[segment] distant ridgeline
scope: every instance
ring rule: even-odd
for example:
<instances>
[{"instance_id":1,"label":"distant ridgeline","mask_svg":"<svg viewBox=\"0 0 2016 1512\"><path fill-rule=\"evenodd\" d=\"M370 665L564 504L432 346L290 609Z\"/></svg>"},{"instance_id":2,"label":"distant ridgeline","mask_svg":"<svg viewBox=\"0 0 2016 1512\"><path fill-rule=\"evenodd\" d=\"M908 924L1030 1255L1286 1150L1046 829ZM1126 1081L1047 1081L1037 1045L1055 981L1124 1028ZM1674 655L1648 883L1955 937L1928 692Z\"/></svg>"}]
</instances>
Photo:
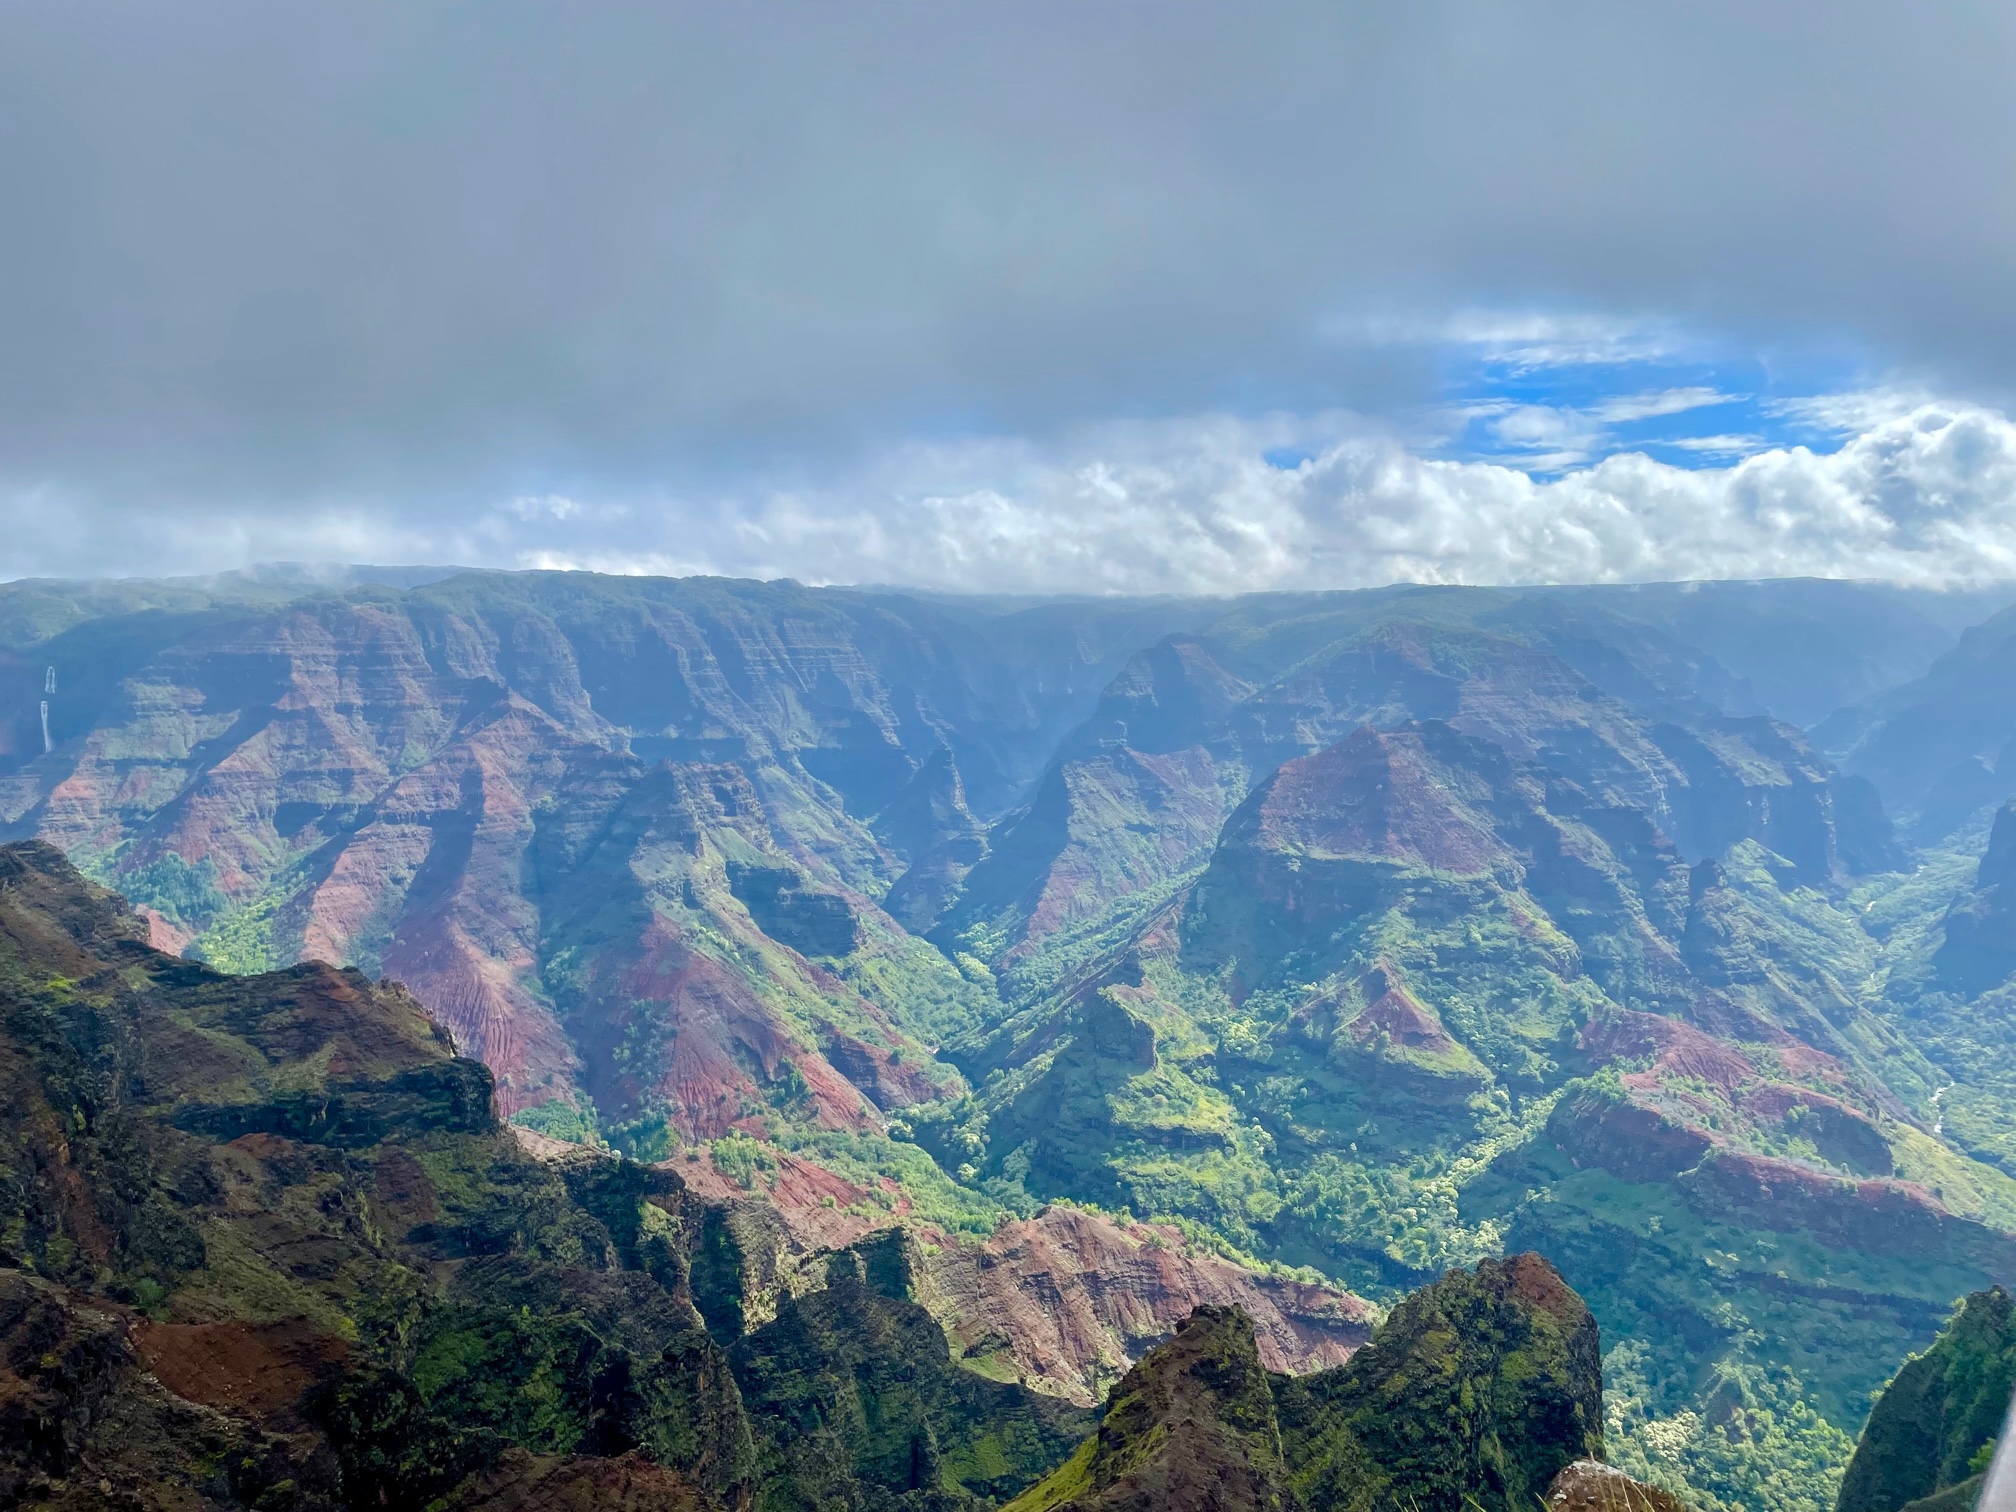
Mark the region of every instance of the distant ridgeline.
<instances>
[{"instance_id":1,"label":"distant ridgeline","mask_svg":"<svg viewBox=\"0 0 2016 1512\"><path fill-rule=\"evenodd\" d=\"M653 1234L677 1251L710 1348L693 1369L741 1393L754 1485L779 1484L751 1344L892 1226L909 1234L900 1299L951 1352L937 1411L976 1413L973 1382L1036 1398L970 1466L936 1420L923 1478L997 1500L1042 1481L1050 1505L1131 1494L1132 1461L1077 1447L1096 1407L1199 1305L1240 1309L1272 1374L1350 1370L1379 1313L1453 1269L1524 1253L1545 1256L1601 1324L1609 1459L1702 1511L1827 1512L1876 1396L1904 1359L1933 1346L1959 1298L2016 1282L2015 592L1945 595L1826 581L1531 590L1409 588L1229 599L994 602L716 580L364 570L174 582L0 584L0 839L45 840L139 910L153 983L329 962L286 980L431 1018L489 1077L432 1067L390 1103L290 1047L254 1075L235 1029L197 1024L171 1064L210 1090L173 1115L180 1137L244 1153L249 1208L319 1202L341 1173L273 1175L265 1139L375 1149L411 1118L504 1118L536 1163L486 1125L425 1133L486 1142L480 1179L412 1158L419 1228L499 1207L492 1177L559 1224L590 1178L647 1182L648 1234L595 1212L625 1277ZM163 1277L121 1301L142 1331L307 1318L397 1371L421 1397L369 1408L419 1423L492 1356L548 1357L485 1330L405 1356L417 1325L285 1292L203 1313ZM736 1484L631 1429L521 1430L509 1413L574 1414L560 1363L487 1406L483 1444L617 1461L635 1444L716 1498ZM414 1283L508 1312L502 1257L549 1243L528 1216ZM113 1182L164 1237L240 1189ZM687 1325L617 1342L584 1299L573 1361L619 1345L634 1380ZM1285 1388L1267 1387L1288 1495L1312 1495ZM354 1220L395 1264L402 1230L367 1205ZM239 1228L196 1270L238 1278ZM728 1418L667 1407L696 1445Z\"/></svg>"}]
</instances>

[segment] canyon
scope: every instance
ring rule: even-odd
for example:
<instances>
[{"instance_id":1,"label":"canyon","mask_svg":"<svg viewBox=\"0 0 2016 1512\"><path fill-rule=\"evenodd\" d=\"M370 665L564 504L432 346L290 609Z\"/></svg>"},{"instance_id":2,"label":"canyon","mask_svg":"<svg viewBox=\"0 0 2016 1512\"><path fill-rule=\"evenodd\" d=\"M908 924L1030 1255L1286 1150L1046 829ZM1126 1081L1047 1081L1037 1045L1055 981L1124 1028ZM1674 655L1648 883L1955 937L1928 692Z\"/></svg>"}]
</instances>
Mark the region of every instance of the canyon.
<instances>
[{"instance_id":1,"label":"canyon","mask_svg":"<svg viewBox=\"0 0 2016 1512\"><path fill-rule=\"evenodd\" d=\"M2007 906L2016 824L2000 670L2016 652L2007 598L1812 582L1531 590L1409 588L1242 598L997 602L744 582L358 570L334 578L279 572L182 583L0 584L0 838L43 842L131 901L161 957L243 974L324 962L352 992L400 992L485 1074L514 1159L564 1185L640 1168L676 1185L728 1287L688 1286L708 1335L743 1337L830 1293L835 1254L903 1276L883 1287L943 1333L952 1369L1061 1413L1092 1409L1199 1308L1239 1309L1266 1372L1348 1370L1387 1312L1446 1272L1532 1251L1559 1270L1600 1324L1611 1461L1711 1512L1791 1474L1828 1506L1872 1398L1902 1358L1931 1344L1957 1298L2016 1278L2016 915Z\"/></svg>"}]
</instances>

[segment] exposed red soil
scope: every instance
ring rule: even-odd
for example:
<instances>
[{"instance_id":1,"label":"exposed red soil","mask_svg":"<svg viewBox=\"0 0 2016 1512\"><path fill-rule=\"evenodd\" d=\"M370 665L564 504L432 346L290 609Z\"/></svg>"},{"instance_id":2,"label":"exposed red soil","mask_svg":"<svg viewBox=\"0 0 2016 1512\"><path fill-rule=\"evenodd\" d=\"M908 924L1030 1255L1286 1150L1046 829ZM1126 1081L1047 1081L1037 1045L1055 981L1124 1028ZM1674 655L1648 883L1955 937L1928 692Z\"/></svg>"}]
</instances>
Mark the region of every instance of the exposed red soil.
<instances>
[{"instance_id":1,"label":"exposed red soil","mask_svg":"<svg viewBox=\"0 0 2016 1512\"><path fill-rule=\"evenodd\" d=\"M1680 1185L1697 1204L1710 1214L1734 1214L1752 1226L1781 1231L1804 1230L1830 1244L1869 1252L1973 1267L1995 1276L2016 1276L2016 1238L1952 1213L1923 1185L1885 1178L1855 1180L1740 1151L1720 1150L1682 1178Z\"/></svg>"},{"instance_id":2,"label":"exposed red soil","mask_svg":"<svg viewBox=\"0 0 2016 1512\"><path fill-rule=\"evenodd\" d=\"M194 939L193 934L174 923L154 909L143 905L134 910L148 925L148 942L152 948L171 955L180 955Z\"/></svg>"},{"instance_id":3,"label":"exposed red soil","mask_svg":"<svg viewBox=\"0 0 2016 1512\"><path fill-rule=\"evenodd\" d=\"M1359 979L1359 989L1367 999L1367 1005L1350 1024L1349 1032L1354 1041L1363 1045L1382 1032L1397 1046L1445 1054L1457 1048L1436 1017L1411 994L1395 969L1382 960Z\"/></svg>"},{"instance_id":4,"label":"exposed red soil","mask_svg":"<svg viewBox=\"0 0 2016 1512\"><path fill-rule=\"evenodd\" d=\"M671 1043L654 1087L674 1110L674 1123L683 1139L715 1139L736 1129L744 1120L744 1104L762 1105L762 1089L745 1066L745 1060L771 1081L788 1061L801 1075L817 1121L836 1129L861 1130L876 1126L876 1114L857 1089L819 1053L795 1042L773 1011L741 980L702 952L689 948L669 921L655 917L645 930L640 949L623 970L621 988L626 1001L662 1004Z\"/></svg>"},{"instance_id":5,"label":"exposed red soil","mask_svg":"<svg viewBox=\"0 0 2016 1512\"><path fill-rule=\"evenodd\" d=\"M1259 837L1268 847L1339 858L1356 857L1412 861L1446 871L1468 874L1484 871L1506 859L1506 852L1489 829L1465 812L1452 783L1424 749L1416 731L1377 731L1368 725L1335 745L1284 765L1270 783L1259 814Z\"/></svg>"},{"instance_id":6,"label":"exposed red soil","mask_svg":"<svg viewBox=\"0 0 2016 1512\"><path fill-rule=\"evenodd\" d=\"M941 1249L923 1263L936 1296L926 1301L946 1325L959 1354L1007 1356L1025 1383L1087 1405L1096 1404L1108 1384L1201 1304L1237 1305L1253 1319L1261 1359L1270 1369L1301 1373L1341 1363L1370 1337L1370 1307L1351 1294L1246 1270L1207 1252L1192 1251L1176 1229L1145 1225L1122 1226L1104 1217L1058 1204L1030 1219L1008 1223L978 1246L926 1232Z\"/></svg>"},{"instance_id":7,"label":"exposed red soil","mask_svg":"<svg viewBox=\"0 0 2016 1512\"><path fill-rule=\"evenodd\" d=\"M1541 1310L1561 1319L1575 1319L1586 1315L1585 1305L1554 1267L1537 1254L1524 1252L1506 1258L1501 1264L1508 1274L1514 1294Z\"/></svg>"},{"instance_id":8,"label":"exposed red soil","mask_svg":"<svg viewBox=\"0 0 2016 1512\"><path fill-rule=\"evenodd\" d=\"M767 1148L775 1168L758 1172L755 1186L747 1189L713 1163L711 1156L697 1150L698 1160L682 1156L666 1163L696 1195L711 1201L765 1200L774 1207L793 1241L806 1251L844 1248L871 1232L907 1218L913 1208L896 1183L883 1177L876 1184L881 1200L872 1199L868 1188L850 1182L827 1168L787 1151Z\"/></svg>"},{"instance_id":9,"label":"exposed red soil","mask_svg":"<svg viewBox=\"0 0 2016 1512\"><path fill-rule=\"evenodd\" d=\"M1625 1012L1614 1019L1593 1021L1582 1032L1581 1045L1598 1063L1648 1055L1655 1056L1655 1067L1703 1080L1730 1092L1758 1078L1757 1068L1737 1050L1678 1020L1645 1013Z\"/></svg>"},{"instance_id":10,"label":"exposed red soil","mask_svg":"<svg viewBox=\"0 0 2016 1512\"><path fill-rule=\"evenodd\" d=\"M303 1319L253 1325L238 1321L204 1324L166 1324L141 1321L133 1330L133 1340L148 1369L175 1395L220 1410L263 1418L294 1413L310 1390L342 1369L349 1347L338 1337L317 1331Z\"/></svg>"}]
</instances>

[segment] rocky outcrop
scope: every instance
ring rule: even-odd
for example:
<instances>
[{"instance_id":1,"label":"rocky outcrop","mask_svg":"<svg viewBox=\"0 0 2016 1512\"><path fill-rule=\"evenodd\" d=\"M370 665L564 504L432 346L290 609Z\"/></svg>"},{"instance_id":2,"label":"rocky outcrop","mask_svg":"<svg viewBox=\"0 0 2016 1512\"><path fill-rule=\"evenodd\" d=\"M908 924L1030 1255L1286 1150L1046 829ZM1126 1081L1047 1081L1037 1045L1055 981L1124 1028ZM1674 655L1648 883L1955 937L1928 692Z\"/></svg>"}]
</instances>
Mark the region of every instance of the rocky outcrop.
<instances>
[{"instance_id":1,"label":"rocky outcrop","mask_svg":"<svg viewBox=\"0 0 2016 1512\"><path fill-rule=\"evenodd\" d=\"M1580 1460L1566 1468L1555 1478L1544 1503L1549 1512L1688 1512L1687 1506L1671 1493L1640 1482L1613 1467L1594 1460Z\"/></svg>"},{"instance_id":2,"label":"rocky outcrop","mask_svg":"<svg viewBox=\"0 0 2016 1512\"><path fill-rule=\"evenodd\" d=\"M1084 1398L1168 1332L1182 1306L1236 1301L1284 1351L1257 1294L1181 1270L1206 1250L1123 1219L1095 1236L1041 1233L982 1268L988 1222L1060 1197L1200 1224L1212 1243L1400 1293L1510 1234L1547 1245L1644 1360L1651 1396L1695 1403L1720 1365L1792 1370L1831 1423L1852 1423L1882 1361L1928 1342L1950 1297L1992 1279L2010 1148L1999 998L1968 999L1914 955L1945 872L1848 896L1845 876L1894 862L1877 809L1723 669L1761 675L1789 635L1693 641L1688 593L1415 590L1176 604L954 604L773 584L466 573L437 582L218 596L0 586L0 625L32 598L35 651L0 663L0 823L52 838L146 906L151 939L239 969L326 958L286 988L317 1005L392 1001L392 975L490 1070L504 1117L671 1165L699 1272L687 1284L716 1348L766 1326L869 1230L909 1219L983 1327L954 1341L965 1364ZM467 1243L455 1194L416 1154L429 1141L490 1141L472 1069L421 1061L386 1078L338 1067L202 1083L167 1121L169 1150L229 1146L270 1208L288 1192L273 1163L366 1161L396 1243ZM166 1283L200 1242L118 1150L76 1148L27 1167L84 1252ZM1505 1143L1571 1081L1608 1068L1620 1096L1511 1152ZM1992 781L2002 757L1957 728L1950 754ZM55 1149L74 1107L33 1105L36 1148ZM939 1245L915 1220L925 1204L976 1232ZM1033 1311L990 1278L1005 1270L1059 1302ZM54 666L53 751L41 752L36 708ZM215 1058L208 1019L176 1053ZM803 1274L760 1260L782 1245L808 1260ZM1755 584L1762 600L1804 603L1807 590Z\"/></svg>"},{"instance_id":3,"label":"rocky outcrop","mask_svg":"<svg viewBox=\"0 0 2016 1512\"><path fill-rule=\"evenodd\" d=\"M1235 1308L1204 1307L1185 1319L1172 1339L1144 1358L1114 1387L1097 1434L1061 1471L1010 1505L1010 1512L1286 1512L1295 1506L1268 1377L1254 1350L1250 1320Z\"/></svg>"},{"instance_id":4,"label":"rocky outcrop","mask_svg":"<svg viewBox=\"0 0 2016 1512\"><path fill-rule=\"evenodd\" d=\"M1351 1363L1306 1377L1267 1376L1253 1349L1251 1323L1238 1309L1201 1308L1164 1344L1143 1358L1114 1388L1098 1433L1071 1461L1012 1505L1017 1512L1057 1509L1341 1509L1357 1512L1398 1505L1430 1512L1525 1512L1552 1488L1576 1485L1568 1467L1601 1454L1601 1362L1594 1319L1546 1262L1528 1254L1448 1276L1404 1301Z\"/></svg>"},{"instance_id":5,"label":"rocky outcrop","mask_svg":"<svg viewBox=\"0 0 2016 1512\"><path fill-rule=\"evenodd\" d=\"M790 1485L806 1506L851 1506L864 1488L924 1497L958 1488L990 1500L1012 1496L1071 1453L1092 1427L1092 1414L1069 1404L961 1369L949 1359L944 1335L929 1312L906 1298L900 1258L872 1242L832 1257L822 1286L784 1301L775 1320L731 1345L728 1353L764 1459L764 1479Z\"/></svg>"},{"instance_id":6,"label":"rocky outcrop","mask_svg":"<svg viewBox=\"0 0 2016 1512\"><path fill-rule=\"evenodd\" d=\"M1662 1116L1658 1111L1632 1103L1628 1098L1586 1090L1565 1096L1549 1117L1548 1136L1579 1164L1600 1166L1625 1180L1636 1181L1668 1180L1696 1167L1714 1144L1707 1133Z\"/></svg>"},{"instance_id":7,"label":"rocky outcrop","mask_svg":"<svg viewBox=\"0 0 2016 1512\"><path fill-rule=\"evenodd\" d=\"M1190 636L1173 636L1136 654L1103 691L1089 719L1068 737L1022 807L1002 819L989 836L986 857L971 870L957 903L938 923L937 935L948 940L996 937L1007 947L1003 961L1009 968L1041 947L1047 938L1096 919L1128 895L1158 890L1207 855L1229 806L1245 783L1242 765L1214 736L1221 721L1251 688Z\"/></svg>"},{"instance_id":8,"label":"rocky outcrop","mask_svg":"<svg viewBox=\"0 0 2016 1512\"><path fill-rule=\"evenodd\" d=\"M1509 766L1480 744L1462 742L1432 729L1383 731L1364 726L1338 744L1287 764L1246 804L1227 828L1227 845L1248 845L1320 861L1359 859L1411 864L1459 874L1475 874L1510 858L1488 823L1467 801L1489 805L1493 788L1509 776ZM1474 775L1467 768L1480 760L1487 771Z\"/></svg>"},{"instance_id":9,"label":"rocky outcrop","mask_svg":"<svg viewBox=\"0 0 2016 1512\"><path fill-rule=\"evenodd\" d=\"M1372 1310L1362 1299L1339 1290L1252 1271L1190 1246L1174 1228L1123 1224L1079 1209L1055 1204L1031 1219L1008 1222L982 1243L927 1239L936 1251L920 1259L917 1296L939 1317L956 1351L968 1364L1089 1405L1099 1400L1106 1386L1199 1307L1238 1308L1255 1334L1260 1361L1269 1370L1299 1375L1343 1363L1370 1337Z\"/></svg>"},{"instance_id":10,"label":"rocky outcrop","mask_svg":"<svg viewBox=\"0 0 2016 1512\"><path fill-rule=\"evenodd\" d=\"M2006 693L2016 662L2016 615L2006 609L1965 632L1924 674L1852 710L1844 710L1817 730L1835 749L1845 749L1848 768L1873 780L1889 804L1918 819L1918 837L1929 842L1948 834L1983 808L2008 798L2016 776L2007 759L2016 724Z\"/></svg>"},{"instance_id":11,"label":"rocky outcrop","mask_svg":"<svg viewBox=\"0 0 2016 1512\"><path fill-rule=\"evenodd\" d=\"M329 1373L292 1363L270 1369L270 1354L223 1348L196 1370L180 1369L194 1363L157 1337L151 1353L135 1346L136 1327L146 1326L131 1308L78 1293L21 1270L0 1267L0 1504L54 1508L121 1506L164 1511L191 1506L249 1507L259 1502L332 1512L343 1504L343 1470L324 1437L307 1424L310 1393ZM325 1367L342 1343L326 1336L307 1355Z\"/></svg>"},{"instance_id":12,"label":"rocky outcrop","mask_svg":"<svg viewBox=\"0 0 2016 1512\"><path fill-rule=\"evenodd\" d=\"M1906 854L1867 787L1842 780L1796 728L1776 720L1761 718L1700 720L1690 729L1667 723L1654 727L1654 737L1683 778L1669 790L1667 827L1687 855L1713 858L1741 841L1753 841L1786 858L1805 881L1822 883L1840 874L1886 871L1905 865Z\"/></svg>"},{"instance_id":13,"label":"rocky outcrop","mask_svg":"<svg viewBox=\"0 0 2016 1512\"><path fill-rule=\"evenodd\" d=\"M1672 1068L1664 1059L1651 1071L1628 1074L1607 1085L1584 1083L1570 1089L1550 1115L1546 1137L1579 1166L1600 1168L1629 1183L1664 1183L1703 1219L1760 1232L1808 1234L1831 1249L1904 1259L1952 1274L1989 1278L2016 1277L2016 1239L1988 1224L1954 1212L1921 1183L1857 1172L1891 1167L1891 1148L1871 1117L1810 1089L1765 1081L1748 1065L1714 1096L1699 1090L1705 1077L1676 1091L1661 1078ZM1808 1160L1767 1154L1743 1145L1759 1129L1802 1138L1815 1153ZM1670 1050L1702 1071L1726 1068L1682 1036Z\"/></svg>"},{"instance_id":14,"label":"rocky outcrop","mask_svg":"<svg viewBox=\"0 0 2016 1512\"><path fill-rule=\"evenodd\" d=\"M746 1188L705 1160L671 1162L690 1190L720 1204L729 1217L741 1297L769 1298L761 1318L772 1317L779 1298L820 1284L827 1254L858 1245L880 1230L902 1248L903 1296L926 1307L943 1328L954 1358L968 1369L1091 1407L1108 1387L1200 1305L1238 1307L1252 1323L1261 1362L1271 1371L1300 1375L1342 1363L1370 1337L1373 1308L1351 1292L1245 1268L1194 1245L1175 1228L1121 1221L1064 1203L1047 1206L1031 1218L1005 1221L983 1240L919 1221L894 1183L870 1193L802 1156L779 1150Z\"/></svg>"},{"instance_id":15,"label":"rocky outcrop","mask_svg":"<svg viewBox=\"0 0 2016 1512\"><path fill-rule=\"evenodd\" d=\"M1494 1512L1524 1509L1543 1497L1562 1470L1579 1459L1602 1457L1602 1358L1595 1318L1549 1263L1536 1254L1522 1254L1451 1274L1403 1300L1355 1359L1341 1369L1276 1383L1284 1448L1298 1493L1309 1506L1358 1509L1412 1504L1427 1512L1454 1512L1472 1505Z\"/></svg>"},{"instance_id":16,"label":"rocky outcrop","mask_svg":"<svg viewBox=\"0 0 2016 1512\"><path fill-rule=\"evenodd\" d=\"M1875 1403L1840 1488L1836 1512L1893 1512L1943 1497L1968 1507L2010 1410L2012 1392L2016 1392L2016 1302L2000 1287L1970 1295L1931 1348L1903 1365Z\"/></svg>"},{"instance_id":17,"label":"rocky outcrop","mask_svg":"<svg viewBox=\"0 0 2016 1512\"><path fill-rule=\"evenodd\" d=\"M806 1015L833 986L793 957L879 956L902 931L867 900L889 880L889 856L865 821L887 814L891 842L904 848L978 829L963 811L969 786L996 812L1045 759L1057 733L1089 709L1096 687L1060 696L1086 646L1071 631L996 647L923 604L749 584L635 582L581 593L581 578L463 575L417 587L218 593L214 612L132 626L97 622L74 646L58 636L17 679L0 676L0 729L18 725L17 692L32 718L48 666L60 675L58 752L0 751L0 835L50 838L151 910L156 940L242 970L317 958L403 979L497 1077L504 1112L616 1093L613 1121L630 1123L687 1086L701 1095L696 1127L734 1123L744 1097L772 1106L798 1085L768 1086L780 1051L729 1033L728 1062L753 1049L763 1075L726 1077L721 1059L622 1088L608 1065L617 1048L651 1035L625 1023L583 1038L560 1006L581 941L554 930L572 890L607 886L554 863L558 799L646 785L664 761L705 774L727 762L763 812L737 862L754 878L754 913L722 883L657 919L682 938L736 942L693 968L717 998L793 999L783 1019L830 1017L860 1041L861 1001ZM854 1127L890 1088L853 1089L802 1031L782 1053L814 1090L820 1120ZM644 949L649 910L633 911L613 944ZM866 914L874 940L857 952L847 923ZM604 845L589 864L651 864ZM791 879L765 893L760 877L782 868Z\"/></svg>"},{"instance_id":18,"label":"rocky outcrop","mask_svg":"<svg viewBox=\"0 0 2016 1512\"><path fill-rule=\"evenodd\" d=\"M547 1140L537 1161L495 1120L487 1071L458 1057L408 993L315 963L242 979L151 951L141 922L46 846L0 847L0 1138L13 1179L0 1188L0 1485L10 1504L350 1508L377 1506L744 1508L753 1504L877 1508L890 1496L1010 1496L1064 1459L1091 1425L1082 1408L959 1368L929 1312L873 1279L859 1254L833 1256L813 1291L764 1295L750 1215L700 1197L673 1173Z\"/></svg>"},{"instance_id":19,"label":"rocky outcrop","mask_svg":"<svg viewBox=\"0 0 2016 1512\"><path fill-rule=\"evenodd\" d=\"M876 912L866 899L837 887L816 887L780 848L771 804L742 768L726 765L666 767L641 775L596 764L547 811L537 855L554 893L545 913L548 988L586 1052L582 1088L611 1118L656 1120L689 1141L763 1129L766 1116L847 1131L880 1127L881 1113L954 1090L959 1078L918 1043L892 1010L848 984L867 971L957 1000L968 988L956 970Z\"/></svg>"},{"instance_id":20,"label":"rocky outcrop","mask_svg":"<svg viewBox=\"0 0 2016 1512\"><path fill-rule=\"evenodd\" d=\"M1933 959L1941 980L1958 992L1972 997L2002 984L2016 969L2016 799L1998 808L1972 893L1957 900L1945 915L1942 941Z\"/></svg>"},{"instance_id":21,"label":"rocky outcrop","mask_svg":"<svg viewBox=\"0 0 2016 1512\"><path fill-rule=\"evenodd\" d=\"M448 1512L707 1512L709 1503L703 1492L677 1473L634 1453L613 1458L533 1456L515 1448L502 1455L494 1468L458 1490L447 1503Z\"/></svg>"},{"instance_id":22,"label":"rocky outcrop","mask_svg":"<svg viewBox=\"0 0 2016 1512\"><path fill-rule=\"evenodd\" d=\"M914 934L925 935L957 900L969 874L987 855L986 829L968 808L962 779L949 750L942 747L930 754L904 791L873 820L874 834L905 864L882 902L889 914Z\"/></svg>"}]
</instances>

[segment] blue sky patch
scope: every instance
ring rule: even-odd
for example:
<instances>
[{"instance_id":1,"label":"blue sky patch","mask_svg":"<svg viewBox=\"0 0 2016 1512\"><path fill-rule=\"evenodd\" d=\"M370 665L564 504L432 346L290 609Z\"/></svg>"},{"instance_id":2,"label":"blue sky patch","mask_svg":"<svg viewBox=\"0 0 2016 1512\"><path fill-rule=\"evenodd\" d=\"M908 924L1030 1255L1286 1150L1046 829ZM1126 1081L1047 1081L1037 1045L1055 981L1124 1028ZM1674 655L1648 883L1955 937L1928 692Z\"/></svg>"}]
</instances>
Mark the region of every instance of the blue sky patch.
<instances>
[{"instance_id":1,"label":"blue sky patch","mask_svg":"<svg viewBox=\"0 0 2016 1512\"><path fill-rule=\"evenodd\" d=\"M1822 453L1836 449L1844 437L1802 413L1797 401L1857 389L1867 380L1864 367L1841 356L1792 356L1739 351L1668 329L1537 319L1455 334L1443 347L1443 456L1513 465L1536 475L1558 476L1620 452L1640 452L1676 467L1723 468L1760 451L1802 444Z\"/></svg>"}]
</instances>

